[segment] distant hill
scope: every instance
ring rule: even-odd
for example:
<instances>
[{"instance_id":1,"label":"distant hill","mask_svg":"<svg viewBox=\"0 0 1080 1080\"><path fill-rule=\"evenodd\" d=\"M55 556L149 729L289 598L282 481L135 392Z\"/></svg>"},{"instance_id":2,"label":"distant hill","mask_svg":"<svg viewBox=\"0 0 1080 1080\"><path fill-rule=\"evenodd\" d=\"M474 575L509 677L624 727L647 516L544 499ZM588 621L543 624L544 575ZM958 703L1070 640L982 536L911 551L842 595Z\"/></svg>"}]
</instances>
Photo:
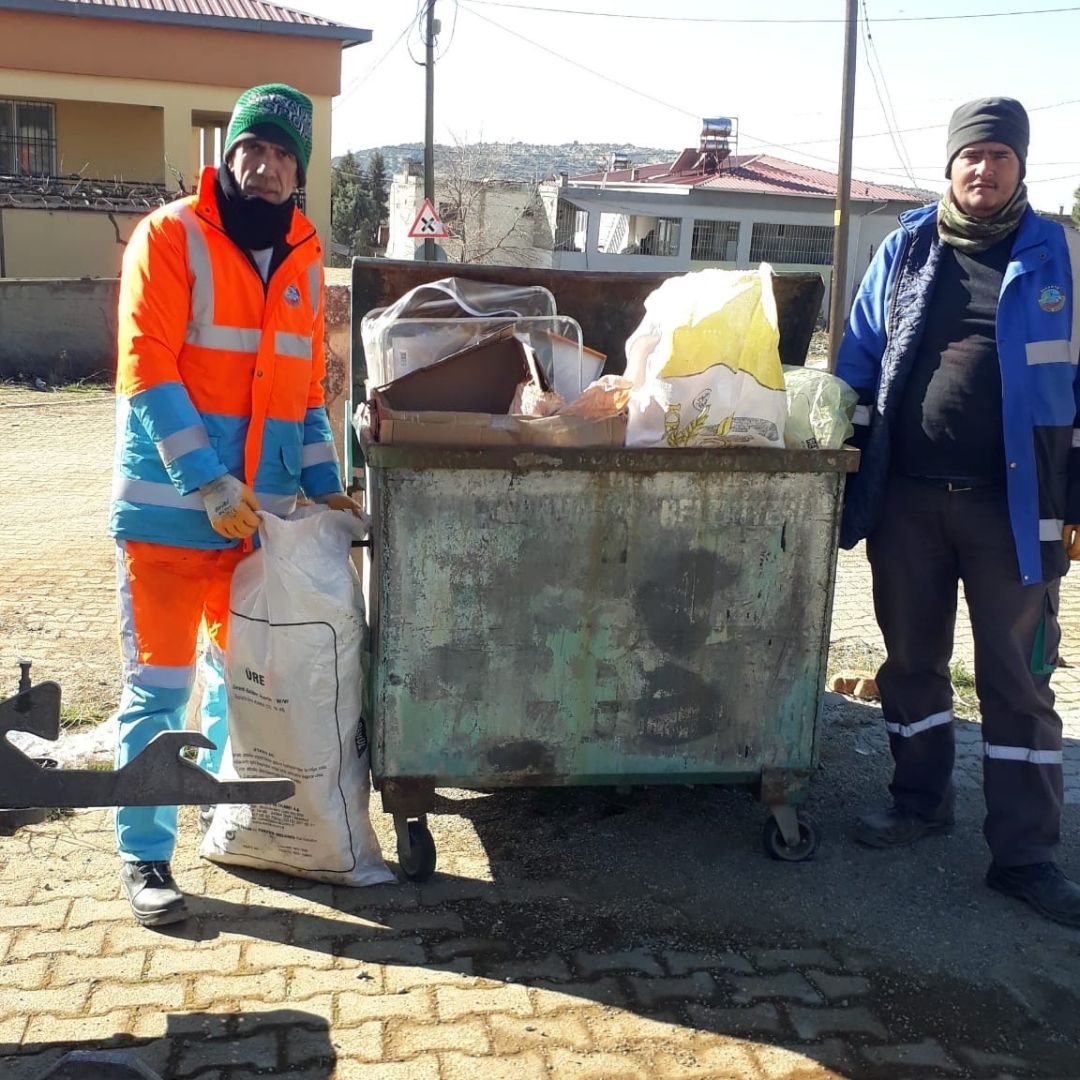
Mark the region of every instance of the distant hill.
<instances>
[{"instance_id":1,"label":"distant hill","mask_svg":"<svg viewBox=\"0 0 1080 1080\"><path fill-rule=\"evenodd\" d=\"M436 170L442 161L466 149L482 146L485 155L497 155L500 171L498 178L535 182L555 176L561 171L573 176L599 170L609 163L613 152L625 153L635 165L674 161L681 151L610 143L586 143L576 142L560 144L534 144L522 142L492 144L471 144L464 148L439 144L434 147ZM407 160L423 161L423 143L407 143L352 151L354 156L365 170L372 154L377 150L384 155L389 176L402 171ZM335 164L340 160L340 156L334 159Z\"/></svg>"}]
</instances>

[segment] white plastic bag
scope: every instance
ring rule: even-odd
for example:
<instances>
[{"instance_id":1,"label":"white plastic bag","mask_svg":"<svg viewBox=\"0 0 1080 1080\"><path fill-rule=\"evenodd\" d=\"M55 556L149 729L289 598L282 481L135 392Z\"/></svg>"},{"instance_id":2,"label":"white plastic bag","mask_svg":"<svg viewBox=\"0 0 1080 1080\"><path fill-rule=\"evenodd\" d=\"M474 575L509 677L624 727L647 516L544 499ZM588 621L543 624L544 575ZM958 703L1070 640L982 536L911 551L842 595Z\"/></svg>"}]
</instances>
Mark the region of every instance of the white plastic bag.
<instances>
[{"instance_id":1,"label":"white plastic bag","mask_svg":"<svg viewBox=\"0 0 1080 1080\"><path fill-rule=\"evenodd\" d=\"M771 267L763 263L756 271L704 270L669 279L645 299L646 316L626 343L627 375L636 384L630 403L627 446L721 446L743 444L782 447L787 410L779 350L779 335Z\"/></svg>"},{"instance_id":2,"label":"white plastic bag","mask_svg":"<svg viewBox=\"0 0 1080 1080\"><path fill-rule=\"evenodd\" d=\"M786 389L788 416L785 432L785 444L788 448L811 449L839 449L854 432L851 420L858 398L856 392L842 380L825 370L786 365L783 369Z\"/></svg>"},{"instance_id":3,"label":"white plastic bag","mask_svg":"<svg viewBox=\"0 0 1080 1080\"><path fill-rule=\"evenodd\" d=\"M346 885L366 885L395 880L382 858L369 818L369 759L361 716L362 664L366 632L360 583L349 557L351 540L366 527L350 514L319 506L302 508L286 519L261 514L260 548L238 566L232 585L226 667L229 733L219 777L288 777L297 783L293 798L271 805L218 805L199 852L213 861L264 868Z\"/></svg>"}]
</instances>

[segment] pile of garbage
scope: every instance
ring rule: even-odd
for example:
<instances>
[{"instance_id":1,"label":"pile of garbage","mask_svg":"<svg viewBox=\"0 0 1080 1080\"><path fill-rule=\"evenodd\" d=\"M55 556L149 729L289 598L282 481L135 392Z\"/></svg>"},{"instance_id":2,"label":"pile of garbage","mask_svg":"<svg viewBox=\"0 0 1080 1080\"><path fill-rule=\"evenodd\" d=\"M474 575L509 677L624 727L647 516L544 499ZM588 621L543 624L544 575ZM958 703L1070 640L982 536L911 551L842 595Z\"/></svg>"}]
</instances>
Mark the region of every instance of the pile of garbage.
<instances>
[{"instance_id":1,"label":"pile of garbage","mask_svg":"<svg viewBox=\"0 0 1080 1080\"><path fill-rule=\"evenodd\" d=\"M418 286L387 307L370 311L361 321L361 335L368 367L368 398L357 419L377 441L402 444L693 447L760 446L795 449L836 449L850 436L856 394L840 380L825 371L782 365L772 267L765 263L753 271L704 270L670 278L646 298L642 320L627 341L625 373L604 372L608 357L583 343L580 323L557 311L553 294L542 286L515 286L449 278Z\"/></svg>"}]
</instances>

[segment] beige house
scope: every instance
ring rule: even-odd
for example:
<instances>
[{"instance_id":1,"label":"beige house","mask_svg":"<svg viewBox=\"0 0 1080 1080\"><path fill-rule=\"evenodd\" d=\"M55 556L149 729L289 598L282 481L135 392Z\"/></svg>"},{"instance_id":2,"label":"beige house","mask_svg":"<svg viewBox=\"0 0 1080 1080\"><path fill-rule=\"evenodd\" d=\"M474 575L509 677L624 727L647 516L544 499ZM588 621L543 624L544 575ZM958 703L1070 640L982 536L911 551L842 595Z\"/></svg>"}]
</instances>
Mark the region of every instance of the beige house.
<instances>
[{"instance_id":1,"label":"beige house","mask_svg":"<svg viewBox=\"0 0 1080 1080\"><path fill-rule=\"evenodd\" d=\"M370 41L371 31L337 24L259 0L173 0L167 5L157 0L0 0L0 277L116 277L123 247L138 217L175 194L193 189L202 165L219 161L222 138L235 100L243 89L263 82L286 81L308 94L314 102L314 149L305 192L305 209L329 241L331 98L340 92L341 49Z\"/></svg>"}]
</instances>

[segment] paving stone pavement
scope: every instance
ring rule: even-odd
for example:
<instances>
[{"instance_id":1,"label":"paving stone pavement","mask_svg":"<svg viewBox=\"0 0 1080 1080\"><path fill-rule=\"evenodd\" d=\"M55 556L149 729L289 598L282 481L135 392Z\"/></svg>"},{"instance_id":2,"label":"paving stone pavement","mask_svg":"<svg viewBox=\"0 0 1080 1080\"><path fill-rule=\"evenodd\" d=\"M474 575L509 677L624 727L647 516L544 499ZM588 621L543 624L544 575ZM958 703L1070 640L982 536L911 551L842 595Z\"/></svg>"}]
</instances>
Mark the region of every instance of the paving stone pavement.
<instances>
[{"instance_id":1,"label":"paving stone pavement","mask_svg":"<svg viewBox=\"0 0 1080 1080\"><path fill-rule=\"evenodd\" d=\"M35 1080L68 1049L128 1048L165 1080L245 1080L266 1075L318 1080L623 1080L631 1077L777 1080L1080 1077L1080 934L1047 923L979 887L978 724L959 723L962 818L956 834L883 859L845 841L842 824L854 809L878 799L888 767L878 710L828 696L820 773L810 807L829 830L816 861L792 866L765 860L756 841L761 811L743 793L705 789L649 789L628 794L550 791L479 794L442 791L433 824L440 847L440 872L429 882L354 890L212 865L197 856L193 808L184 808L175 869L195 917L168 932L137 928L119 896L110 814L102 810L62 815L0 839L0 1077ZM111 451L112 398L38 395L0 387L0 503L6 515L0 554L0 680L21 654L34 659L36 677L59 679L69 705L91 711L110 708L117 695L111 547L104 534ZM834 644L872 648L877 640L864 561L855 553L841 555L833 628ZM1055 680L1072 741L1080 696L1070 667ZM1067 659L1075 645L1080 596L1070 587L1063 598ZM374 801L371 812L385 852L393 852L392 829ZM1068 752L1070 799L1080 783L1073 741ZM1073 838L1065 855L1080 870ZM971 658L960 633L957 657ZM1066 832L1080 831L1070 808Z\"/></svg>"}]
</instances>

